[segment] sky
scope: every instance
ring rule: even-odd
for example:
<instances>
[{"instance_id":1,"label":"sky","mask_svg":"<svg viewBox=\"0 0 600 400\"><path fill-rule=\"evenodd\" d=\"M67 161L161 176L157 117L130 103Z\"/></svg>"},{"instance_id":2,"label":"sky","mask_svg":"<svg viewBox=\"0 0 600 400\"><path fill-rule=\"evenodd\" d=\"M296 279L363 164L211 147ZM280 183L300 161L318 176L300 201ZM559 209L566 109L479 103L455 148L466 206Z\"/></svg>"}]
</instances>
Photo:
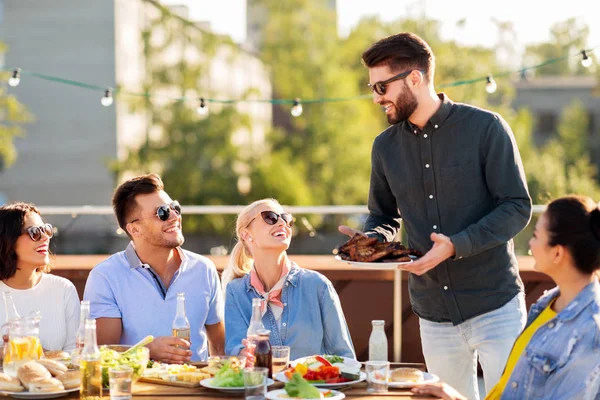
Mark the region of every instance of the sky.
<instances>
[{"instance_id":1,"label":"sky","mask_svg":"<svg viewBox=\"0 0 600 400\"><path fill-rule=\"evenodd\" d=\"M337 0L338 26L340 35L345 36L364 15L377 15L384 21L397 19L407 15L414 16L424 15L442 21L442 35L444 39L453 39L468 45L493 46L497 40L497 31L490 18L502 21L511 21L514 25L517 36L516 48L521 48L526 44L538 43L549 40L552 23L572 17L577 17L591 28L588 48L600 46L600 0L503 0L499 1L481 0ZM166 4L184 4L189 7L191 20L209 20L213 31L230 35L239 44L245 40L245 20L246 0L162 0ZM456 22L465 18L464 27L457 27ZM600 48L597 53L600 59Z\"/></svg>"}]
</instances>

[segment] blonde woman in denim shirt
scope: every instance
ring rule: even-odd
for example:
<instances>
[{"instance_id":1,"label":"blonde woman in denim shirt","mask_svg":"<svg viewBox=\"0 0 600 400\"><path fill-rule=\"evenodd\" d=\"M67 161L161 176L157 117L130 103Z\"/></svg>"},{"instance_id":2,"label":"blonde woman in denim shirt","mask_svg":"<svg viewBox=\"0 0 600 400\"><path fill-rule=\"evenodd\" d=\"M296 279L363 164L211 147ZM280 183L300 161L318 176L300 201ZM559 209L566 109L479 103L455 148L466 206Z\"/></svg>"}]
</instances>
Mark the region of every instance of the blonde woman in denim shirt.
<instances>
[{"instance_id":1,"label":"blonde woman in denim shirt","mask_svg":"<svg viewBox=\"0 0 600 400\"><path fill-rule=\"evenodd\" d=\"M226 290L225 322L227 354L238 354L245 351L245 339L252 312L252 298L263 298L263 309L262 322L271 332L270 340L272 345L286 345L291 347L290 359L319 354L332 354L355 358L354 349L338 296L330 281L320 273L302 268L289 259L286 252L290 245L292 233L293 218L275 199L263 199L250 204L239 214L236 224L236 233L238 241L233 250L228 265L223 273L222 280Z\"/></svg>"},{"instance_id":2,"label":"blonde woman in denim shirt","mask_svg":"<svg viewBox=\"0 0 600 400\"><path fill-rule=\"evenodd\" d=\"M485 399L583 399L587 400L600 399L600 288L597 272L600 267L600 209L589 197L569 196L552 201L538 220L530 245L535 262L535 269L550 276L558 286L543 295L530 309L526 327L515 343L501 379ZM414 388L414 392L434 394L446 399L465 399L445 383Z\"/></svg>"}]
</instances>

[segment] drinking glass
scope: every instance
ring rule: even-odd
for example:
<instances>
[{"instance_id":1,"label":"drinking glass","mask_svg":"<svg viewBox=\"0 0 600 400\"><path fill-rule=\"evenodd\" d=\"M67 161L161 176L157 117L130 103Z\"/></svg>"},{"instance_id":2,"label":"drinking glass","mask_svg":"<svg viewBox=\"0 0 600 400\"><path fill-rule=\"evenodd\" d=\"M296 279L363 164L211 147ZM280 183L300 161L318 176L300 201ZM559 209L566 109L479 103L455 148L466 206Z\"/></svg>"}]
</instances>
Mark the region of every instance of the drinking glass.
<instances>
[{"instance_id":1,"label":"drinking glass","mask_svg":"<svg viewBox=\"0 0 600 400\"><path fill-rule=\"evenodd\" d=\"M262 400L266 399L267 387L267 382L268 368L255 367L251 369L247 368L243 370L243 375L245 391L245 400Z\"/></svg>"},{"instance_id":2,"label":"drinking glass","mask_svg":"<svg viewBox=\"0 0 600 400\"><path fill-rule=\"evenodd\" d=\"M129 366L121 365L123 366L110 367L108 371L109 377L110 399L113 400L128 400L132 398L132 385L133 369Z\"/></svg>"},{"instance_id":3,"label":"drinking glass","mask_svg":"<svg viewBox=\"0 0 600 400\"><path fill-rule=\"evenodd\" d=\"M367 392L372 393L384 393L388 391L388 380L390 367L390 363L387 361L367 361L365 365L367 377Z\"/></svg>"},{"instance_id":4,"label":"drinking glass","mask_svg":"<svg viewBox=\"0 0 600 400\"><path fill-rule=\"evenodd\" d=\"M286 369L288 365L290 356L290 346L272 346L272 361L273 375L281 371Z\"/></svg>"}]
</instances>

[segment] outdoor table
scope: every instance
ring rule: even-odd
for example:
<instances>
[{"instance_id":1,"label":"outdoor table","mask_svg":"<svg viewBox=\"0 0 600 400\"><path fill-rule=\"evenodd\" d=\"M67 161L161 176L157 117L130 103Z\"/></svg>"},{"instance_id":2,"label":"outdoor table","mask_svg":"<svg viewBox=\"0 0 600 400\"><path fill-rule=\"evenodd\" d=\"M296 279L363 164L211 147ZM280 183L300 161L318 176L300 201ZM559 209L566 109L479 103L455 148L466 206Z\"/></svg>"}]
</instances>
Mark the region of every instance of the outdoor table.
<instances>
[{"instance_id":1,"label":"outdoor table","mask_svg":"<svg viewBox=\"0 0 600 400\"><path fill-rule=\"evenodd\" d=\"M158 400L172 398L173 400L206 399L211 399L220 400L224 398L244 398L244 392L236 393L226 393L201 387L195 388L188 388L171 386L141 382L136 382L133 388L133 398L143 400ZM346 398L355 399L382 399L386 398L414 400L421 399L436 399L433 397L413 394L409 389L390 389L388 393L376 394L367 393L365 381L357 384L340 389L346 396ZM79 393L75 392L60 398L67 399L79 399ZM268 390L274 390L283 388L283 383L277 382L270 386ZM104 391L103 399L109 400L108 391Z\"/></svg>"}]
</instances>

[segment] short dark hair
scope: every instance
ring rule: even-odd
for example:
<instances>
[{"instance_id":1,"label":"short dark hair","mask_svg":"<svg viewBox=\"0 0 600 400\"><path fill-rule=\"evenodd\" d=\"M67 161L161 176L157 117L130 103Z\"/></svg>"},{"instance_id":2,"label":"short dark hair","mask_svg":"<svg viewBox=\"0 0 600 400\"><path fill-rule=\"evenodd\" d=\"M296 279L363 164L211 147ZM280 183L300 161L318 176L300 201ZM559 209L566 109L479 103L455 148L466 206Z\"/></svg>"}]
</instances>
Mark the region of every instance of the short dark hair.
<instances>
[{"instance_id":1,"label":"short dark hair","mask_svg":"<svg viewBox=\"0 0 600 400\"><path fill-rule=\"evenodd\" d=\"M19 237L23 234L24 221L28 213L36 213L41 216L39 211L33 204L20 202L15 202L0 206L0 280L8 279L16 275L18 259L15 249L16 243ZM39 270L46 273L50 271L50 266L48 264Z\"/></svg>"},{"instance_id":2,"label":"short dark hair","mask_svg":"<svg viewBox=\"0 0 600 400\"><path fill-rule=\"evenodd\" d=\"M548 223L547 230L549 234L549 246L564 245L569 251L578 270L585 274L591 274L600 268L600 211L597 205L591 198L583 196L568 196L552 201L548 206L545 212Z\"/></svg>"},{"instance_id":3,"label":"short dark hair","mask_svg":"<svg viewBox=\"0 0 600 400\"><path fill-rule=\"evenodd\" d=\"M141 194L150 194L164 190L164 184L160 177L154 173L133 178L122 183L115 191L112 200L113 208L120 228L127 232L126 227L127 223L129 217L136 207L137 203L135 197Z\"/></svg>"},{"instance_id":4,"label":"short dark hair","mask_svg":"<svg viewBox=\"0 0 600 400\"><path fill-rule=\"evenodd\" d=\"M366 67L371 68L378 66L387 65L393 71L416 69L425 71L425 78L430 81L433 77L435 66L435 57L429 45L420 37L410 32L403 32L382 39L372 45L363 53L362 58L363 63Z\"/></svg>"}]
</instances>

